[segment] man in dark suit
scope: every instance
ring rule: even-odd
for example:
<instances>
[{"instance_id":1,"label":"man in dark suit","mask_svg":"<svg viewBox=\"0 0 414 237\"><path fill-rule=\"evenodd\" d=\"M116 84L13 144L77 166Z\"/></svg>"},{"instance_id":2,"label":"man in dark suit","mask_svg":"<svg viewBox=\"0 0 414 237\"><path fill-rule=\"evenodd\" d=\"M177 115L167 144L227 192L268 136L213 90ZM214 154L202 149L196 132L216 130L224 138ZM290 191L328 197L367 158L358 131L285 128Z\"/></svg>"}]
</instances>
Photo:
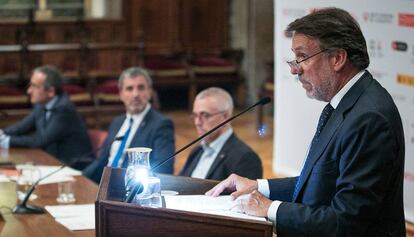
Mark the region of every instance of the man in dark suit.
<instances>
[{"instance_id":1,"label":"man in dark suit","mask_svg":"<svg viewBox=\"0 0 414 237\"><path fill-rule=\"evenodd\" d=\"M150 155L150 165L155 166L174 153L175 149L174 128L172 121L151 108L149 101L151 97L152 89L152 81L146 70L136 67L124 70L119 79L118 84L120 100L124 103L126 110L126 115L122 115L115 118L112 122L109 128L108 135L104 143L99 159L96 160L83 171L84 175L99 183L103 170L105 166L120 167L126 167L128 162L124 150L129 147L148 147L153 149ZM174 160L173 159L153 171L171 174L173 173Z\"/></svg>"},{"instance_id":2,"label":"man in dark suit","mask_svg":"<svg viewBox=\"0 0 414 237\"><path fill-rule=\"evenodd\" d=\"M201 145L192 150L180 175L206 179L222 180L233 173L254 179L258 178L262 178L262 169L261 160L255 152L235 135L230 124L227 124L202 140ZM232 115L233 109L233 101L231 97L225 90L215 87L211 87L199 93L194 101L192 117L199 136L202 135L227 119Z\"/></svg>"},{"instance_id":3,"label":"man in dark suit","mask_svg":"<svg viewBox=\"0 0 414 237\"><path fill-rule=\"evenodd\" d=\"M402 123L399 113L389 93L365 69L370 65L364 37L357 23L348 12L335 8L325 8L290 23L287 30L293 32L292 49L297 59L289 62L292 74L297 75L309 97L330 103L324 109L314 137L311 143L301 174L297 177L267 180L252 180L233 175L212 189L206 194L216 196L225 189L233 190L232 197L249 193L249 198L239 202L238 210L252 215L266 216L273 222L278 237L291 236L405 236L405 222L403 206L403 183L405 150Z\"/></svg>"},{"instance_id":4,"label":"man in dark suit","mask_svg":"<svg viewBox=\"0 0 414 237\"><path fill-rule=\"evenodd\" d=\"M4 148L13 147L19 147L40 148L69 165L73 160L91 152L91 144L87 132L86 126L77 112L75 107L70 101L67 95L63 94L62 77L59 71L55 68L51 66L43 66L34 69L31 76L29 88L27 90L30 100L33 105L33 111L22 120L0 131L1 136L0 141L0 146Z\"/></svg>"}]
</instances>

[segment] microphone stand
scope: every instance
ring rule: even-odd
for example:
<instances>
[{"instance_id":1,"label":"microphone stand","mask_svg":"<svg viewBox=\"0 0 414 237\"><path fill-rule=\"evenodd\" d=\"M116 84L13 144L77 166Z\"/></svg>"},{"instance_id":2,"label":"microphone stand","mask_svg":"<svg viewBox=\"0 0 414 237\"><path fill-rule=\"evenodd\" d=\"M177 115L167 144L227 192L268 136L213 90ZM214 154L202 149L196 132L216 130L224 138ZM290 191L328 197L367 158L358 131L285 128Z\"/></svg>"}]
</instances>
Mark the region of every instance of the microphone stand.
<instances>
[{"instance_id":1,"label":"microphone stand","mask_svg":"<svg viewBox=\"0 0 414 237\"><path fill-rule=\"evenodd\" d=\"M158 168L162 165L170 160L178 154L185 150L189 147L198 142L215 131L220 128L224 125L245 113L258 105L264 105L270 102L272 98L268 97L263 97L265 98L262 98L257 102L249 107L245 109L241 112L229 118L216 126L207 132L188 144L180 149L169 157L162 161L158 164L154 166L151 170L152 171L156 170ZM144 191L143 190L143 184L140 182L136 182L136 184L127 197L124 202L129 203L131 203L135 195L139 194Z\"/></svg>"},{"instance_id":2,"label":"microphone stand","mask_svg":"<svg viewBox=\"0 0 414 237\"><path fill-rule=\"evenodd\" d=\"M68 164L64 164L57 169L43 177L39 178L31 187L27 192L24 198L21 203L17 205L12 209L12 213L15 214L41 214L45 213L45 209L41 207L36 206L27 204L29 200L29 198L34 191L38 184L43 180L58 172L66 167L71 166L84 159L89 157L90 155L99 151L105 147L105 142L104 144L95 150L93 150L83 155L78 159L76 159L70 163ZM119 137L115 137L114 141L121 140L123 139L123 136Z\"/></svg>"}]
</instances>

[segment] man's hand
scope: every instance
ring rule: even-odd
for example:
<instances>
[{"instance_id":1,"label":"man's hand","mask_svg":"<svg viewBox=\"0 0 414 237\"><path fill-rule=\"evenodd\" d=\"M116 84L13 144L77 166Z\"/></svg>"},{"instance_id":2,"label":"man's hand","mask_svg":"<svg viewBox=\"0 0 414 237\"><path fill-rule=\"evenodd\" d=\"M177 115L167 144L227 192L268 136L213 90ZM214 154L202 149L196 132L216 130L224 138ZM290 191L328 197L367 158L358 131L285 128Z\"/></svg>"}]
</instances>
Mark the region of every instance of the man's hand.
<instances>
[{"instance_id":1,"label":"man's hand","mask_svg":"<svg viewBox=\"0 0 414 237\"><path fill-rule=\"evenodd\" d=\"M263 217L267 217L267 213L272 201L268 199L259 192L255 190L247 196L247 198L243 197L238 200L236 200L237 204L231 209L234 211L247 214L249 215Z\"/></svg>"},{"instance_id":2,"label":"man's hand","mask_svg":"<svg viewBox=\"0 0 414 237\"><path fill-rule=\"evenodd\" d=\"M231 174L229 177L218 184L213 188L204 194L211 196L216 197L220 195L224 190L228 190L232 192L231 195L234 199L238 198L240 195L252 193L253 191L257 190L258 186L257 181L242 177L235 174Z\"/></svg>"}]
</instances>

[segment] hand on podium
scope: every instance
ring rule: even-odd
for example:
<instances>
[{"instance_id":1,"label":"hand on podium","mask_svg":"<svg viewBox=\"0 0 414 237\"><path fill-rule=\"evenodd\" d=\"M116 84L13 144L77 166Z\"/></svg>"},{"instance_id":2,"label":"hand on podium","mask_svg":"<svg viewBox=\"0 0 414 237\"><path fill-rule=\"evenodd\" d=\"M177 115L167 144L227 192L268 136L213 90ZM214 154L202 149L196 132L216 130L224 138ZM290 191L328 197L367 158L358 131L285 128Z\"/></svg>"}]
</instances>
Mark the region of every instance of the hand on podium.
<instances>
[{"instance_id":1,"label":"hand on podium","mask_svg":"<svg viewBox=\"0 0 414 237\"><path fill-rule=\"evenodd\" d=\"M216 197L221 194L224 190L231 191L231 195L233 199L237 199L239 197L244 194L248 194L247 198L240 199L240 201L231 209L233 210L250 215L263 217L267 217L267 212L272 202L272 201L259 192L258 191L258 182L255 180L251 180L247 178L242 177L232 173L229 177L218 184L213 188L205 193L206 195Z\"/></svg>"}]
</instances>

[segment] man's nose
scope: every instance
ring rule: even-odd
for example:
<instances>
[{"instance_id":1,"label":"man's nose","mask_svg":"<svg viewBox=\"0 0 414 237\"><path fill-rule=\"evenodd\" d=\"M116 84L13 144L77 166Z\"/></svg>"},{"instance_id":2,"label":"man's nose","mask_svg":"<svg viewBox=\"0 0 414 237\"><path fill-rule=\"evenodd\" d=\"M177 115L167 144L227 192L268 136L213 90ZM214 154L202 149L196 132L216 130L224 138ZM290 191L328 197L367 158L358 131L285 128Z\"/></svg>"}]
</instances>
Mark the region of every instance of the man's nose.
<instances>
[{"instance_id":1,"label":"man's nose","mask_svg":"<svg viewBox=\"0 0 414 237\"><path fill-rule=\"evenodd\" d=\"M300 74L301 74L301 68L298 66L293 66L289 68L291 69L290 70L291 74L295 75Z\"/></svg>"},{"instance_id":2,"label":"man's nose","mask_svg":"<svg viewBox=\"0 0 414 237\"><path fill-rule=\"evenodd\" d=\"M201 126L202 124L202 120L199 116L195 116L194 119L194 124L197 126Z\"/></svg>"},{"instance_id":3,"label":"man's nose","mask_svg":"<svg viewBox=\"0 0 414 237\"><path fill-rule=\"evenodd\" d=\"M139 89L134 89L132 92L133 96L139 96L140 94L140 93Z\"/></svg>"}]
</instances>

